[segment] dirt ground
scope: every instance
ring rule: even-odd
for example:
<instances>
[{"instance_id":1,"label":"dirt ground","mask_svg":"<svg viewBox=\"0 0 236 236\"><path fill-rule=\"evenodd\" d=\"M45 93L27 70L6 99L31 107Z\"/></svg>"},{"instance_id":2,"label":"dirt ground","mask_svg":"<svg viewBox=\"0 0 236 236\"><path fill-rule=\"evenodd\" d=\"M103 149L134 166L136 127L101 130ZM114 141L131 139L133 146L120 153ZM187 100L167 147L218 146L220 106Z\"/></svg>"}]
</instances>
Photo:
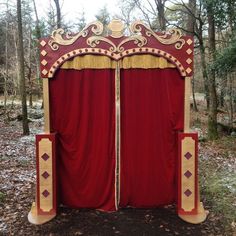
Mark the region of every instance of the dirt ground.
<instances>
[{"instance_id":1,"label":"dirt ground","mask_svg":"<svg viewBox=\"0 0 236 236\"><path fill-rule=\"evenodd\" d=\"M36 226L29 223L27 219L27 215L34 200L35 192L35 156L34 135L42 131L43 120L37 110L41 108L37 107L31 110L31 120L30 124L31 132L31 136L23 137L21 134L21 123L14 119L8 123L4 122L3 115L0 115L0 235L109 235L139 236L164 235L193 235L191 236L204 235L212 236L221 235L234 235L231 231L225 229L224 215L215 212L210 201L206 200L202 196L206 208L211 212L204 223L197 225L192 225L184 222L177 216L173 205L155 209L122 209L113 213L106 213L95 210L81 209L79 210L60 207L57 217L50 222L40 226ZM208 145L204 144L199 151L203 154L207 151Z\"/></svg>"}]
</instances>

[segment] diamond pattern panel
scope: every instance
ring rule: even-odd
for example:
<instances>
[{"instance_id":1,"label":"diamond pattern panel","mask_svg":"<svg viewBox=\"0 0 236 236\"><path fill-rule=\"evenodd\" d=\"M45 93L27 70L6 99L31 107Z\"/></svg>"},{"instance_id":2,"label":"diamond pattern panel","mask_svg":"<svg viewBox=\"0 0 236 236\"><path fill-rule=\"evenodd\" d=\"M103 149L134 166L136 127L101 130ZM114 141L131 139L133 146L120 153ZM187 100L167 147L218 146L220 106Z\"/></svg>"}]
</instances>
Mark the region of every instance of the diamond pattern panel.
<instances>
[{"instance_id":1,"label":"diamond pattern panel","mask_svg":"<svg viewBox=\"0 0 236 236\"><path fill-rule=\"evenodd\" d=\"M192 193L188 188L184 193L188 198Z\"/></svg>"},{"instance_id":2,"label":"diamond pattern panel","mask_svg":"<svg viewBox=\"0 0 236 236\"><path fill-rule=\"evenodd\" d=\"M46 198L51 194L46 190L45 189L42 193L42 195Z\"/></svg>"},{"instance_id":3,"label":"diamond pattern panel","mask_svg":"<svg viewBox=\"0 0 236 236\"><path fill-rule=\"evenodd\" d=\"M42 158L45 162L46 161L49 159L49 155L46 153L45 152L42 156Z\"/></svg>"},{"instance_id":4,"label":"diamond pattern panel","mask_svg":"<svg viewBox=\"0 0 236 236\"><path fill-rule=\"evenodd\" d=\"M188 170L183 174L188 178L190 178L192 175L192 173Z\"/></svg>"},{"instance_id":5,"label":"diamond pattern panel","mask_svg":"<svg viewBox=\"0 0 236 236\"><path fill-rule=\"evenodd\" d=\"M193 155L189 152L188 152L184 155L187 160L189 160L192 156Z\"/></svg>"},{"instance_id":6,"label":"diamond pattern panel","mask_svg":"<svg viewBox=\"0 0 236 236\"><path fill-rule=\"evenodd\" d=\"M45 178L43 179L46 179L50 176L48 172L46 171L41 175Z\"/></svg>"}]
</instances>

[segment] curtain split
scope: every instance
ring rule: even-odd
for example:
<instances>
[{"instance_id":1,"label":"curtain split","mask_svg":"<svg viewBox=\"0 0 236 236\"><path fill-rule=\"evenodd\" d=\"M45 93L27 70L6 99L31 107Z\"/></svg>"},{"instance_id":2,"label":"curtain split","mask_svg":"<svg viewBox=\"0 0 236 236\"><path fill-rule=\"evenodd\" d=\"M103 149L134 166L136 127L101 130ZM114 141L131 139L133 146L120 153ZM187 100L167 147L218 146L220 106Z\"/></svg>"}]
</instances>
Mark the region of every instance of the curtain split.
<instances>
[{"instance_id":1,"label":"curtain split","mask_svg":"<svg viewBox=\"0 0 236 236\"><path fill-rule=\"evenodd\" d=\"M145 55L148 61L137 64L141 57L134 56L119 62L115 62L102 56L87 56L82 57L77 57L71 61L66 62L49 83L50 95L51 131L59 134L57 154L60 202L68 206L79 208L94 208L109 211L113 211L120 207L130 206L135 207L154 207L175 202L177 183L176 175L177 147L177 133L183 129L184 105L184 81L176 68L168 62L159 59L155 60L157 69L150 58ZM102 60L94 60L98 57ZM148 62L151 68L148 69Z\"/></svg>"}]
</instances>

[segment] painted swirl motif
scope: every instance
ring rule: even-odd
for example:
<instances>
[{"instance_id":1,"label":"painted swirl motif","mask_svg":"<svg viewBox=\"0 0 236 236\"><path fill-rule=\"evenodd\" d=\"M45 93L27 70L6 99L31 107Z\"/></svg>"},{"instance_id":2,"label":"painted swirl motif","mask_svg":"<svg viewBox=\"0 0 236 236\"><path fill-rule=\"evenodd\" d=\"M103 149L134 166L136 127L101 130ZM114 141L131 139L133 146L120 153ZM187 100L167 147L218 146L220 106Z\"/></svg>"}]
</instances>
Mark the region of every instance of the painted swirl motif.
<instances>
[{"instance_id":1,"label":"painted swirl motif","mask_svg":"<svg viewBox=\"0 0 236 236\"><path fill-rule=\"evenodd\" d=\"M98 35L102 34L103 30L103 26L102 23L97 21L98 22L94 22L88 25L80 32L74 35L70 34L72 33L66 33L65 35L65 31L62 29L61 28L53 31L51 37L52 39L47 43L50 45L51 49L55 51L59 49L59 45L70 45L74 43L78 38L83 37L87 37L89 33L89 28L91 27L90 31L94 33L92 34Z\"/></svg>"},{"instance_id":2,"label":"painted swirl motif","mask_svg":"<svg viewBox=\"0 0 236 236\"><path fill-rule=\"evenodd\" d=\"M117 48L115 44L110 40L105 37L101 36L92 36L87 39L87 44L92 47L95 47L100 44L101 41L105 42L109 44L110 44L110 46L109 51L114 52L118 51L117 50Z\"/></svg>"},{"instance_id":3,"label":"painted swirl motif","mask_svg":"<svg viewBox=\"0 0 236 236\"><path fill-rule=\"evenodd\" d=\"M181 49L185 43L185 39L182 39L182 32L178 29L172 29L160 35L157 34L143 23L144 22L138 21L134 22L131 26L130 30L131 32L131 36L125 38L117 45L106 37L102 36L103 32L103 26L101 22L97 21L88 25L80 32L76 34L67 33L62 29L57 29L52 32L51 39L48 43L50 45L51 49L55 51L58 50L60 45L70 45L74 43L77 39L81 37L86 38L92 31L92 35L86 40L87 44L91 47L95 47L101 43L102 41L110 45L109 50L110 52L119 53L123 52L125 50L124 47L125 44L132 41L140 48L147 44L147 37L153 37L161 43L166 45L170 45L175 44L175 49Z\"/></svg>"},{"instance_id":4,"label":"painted swirl motif","mask_svg":"<svg viewBox=\"0 0 236 236\"><path fill-rule=\"evenodd\" d=\"M145 25L140 21L135 21L131 26L131 32L135 34L142 34L142 29L145 30L146 36L150 37L152 36L161 43L166 45L170 45L175 44L175 48L177 49L181 49L185 43L185 41L186 40L182 39L182 34L181 30L177 29L171 29L166 32L163 33L163 35L159 35L155 33L155 32Z\"/></svg>"}]
</instances>

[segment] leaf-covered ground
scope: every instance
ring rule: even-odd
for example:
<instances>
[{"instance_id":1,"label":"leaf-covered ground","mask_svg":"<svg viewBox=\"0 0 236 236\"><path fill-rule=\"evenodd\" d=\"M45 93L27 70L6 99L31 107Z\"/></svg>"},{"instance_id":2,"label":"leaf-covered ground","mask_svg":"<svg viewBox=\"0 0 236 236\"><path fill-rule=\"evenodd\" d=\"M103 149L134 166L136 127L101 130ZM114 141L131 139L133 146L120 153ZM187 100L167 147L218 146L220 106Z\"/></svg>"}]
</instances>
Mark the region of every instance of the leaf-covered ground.
<instances>
[{"instance_id":1,"label":"leaf-covered ground","mask_svg":"<svg viewBox=\"0 0 236 236\"><path fill-rule=\"evenodd\" d=\"M19 107L14 107L9 116L13 120L7 123L4 120L4 116L0 114L0 235L109 235L143 235L147 236L152 235L206 235L210 236L223 235L232 235L235 228L236 187L235 160L236 154L235 137L223 137L219 140L215 142L208 142L200 143L200 171L202 190L201 198L204 202L205 206L210 212L207 221L199 225L193 225L186 223L179 219L175 212L175 206L170 205L163 208L153 209L122 209L114 213L106 213L93 210L88 210L84 209L80 210L61 207L57 217L53 220L45 225L37 226L30 224L27 219L27 215L34 200L35 192L35 156L34 135L41 132L43 124L41 107L37 106L30 110L30 121L31 135L26 137L21 136L21 123L14 118L20 113ZM193 125L197 124L194 129L199 131L203 136L205 133L204 118L206 115L203 111L202 114L196 113L193 117Z\"/></svg>"}]
</instances>

